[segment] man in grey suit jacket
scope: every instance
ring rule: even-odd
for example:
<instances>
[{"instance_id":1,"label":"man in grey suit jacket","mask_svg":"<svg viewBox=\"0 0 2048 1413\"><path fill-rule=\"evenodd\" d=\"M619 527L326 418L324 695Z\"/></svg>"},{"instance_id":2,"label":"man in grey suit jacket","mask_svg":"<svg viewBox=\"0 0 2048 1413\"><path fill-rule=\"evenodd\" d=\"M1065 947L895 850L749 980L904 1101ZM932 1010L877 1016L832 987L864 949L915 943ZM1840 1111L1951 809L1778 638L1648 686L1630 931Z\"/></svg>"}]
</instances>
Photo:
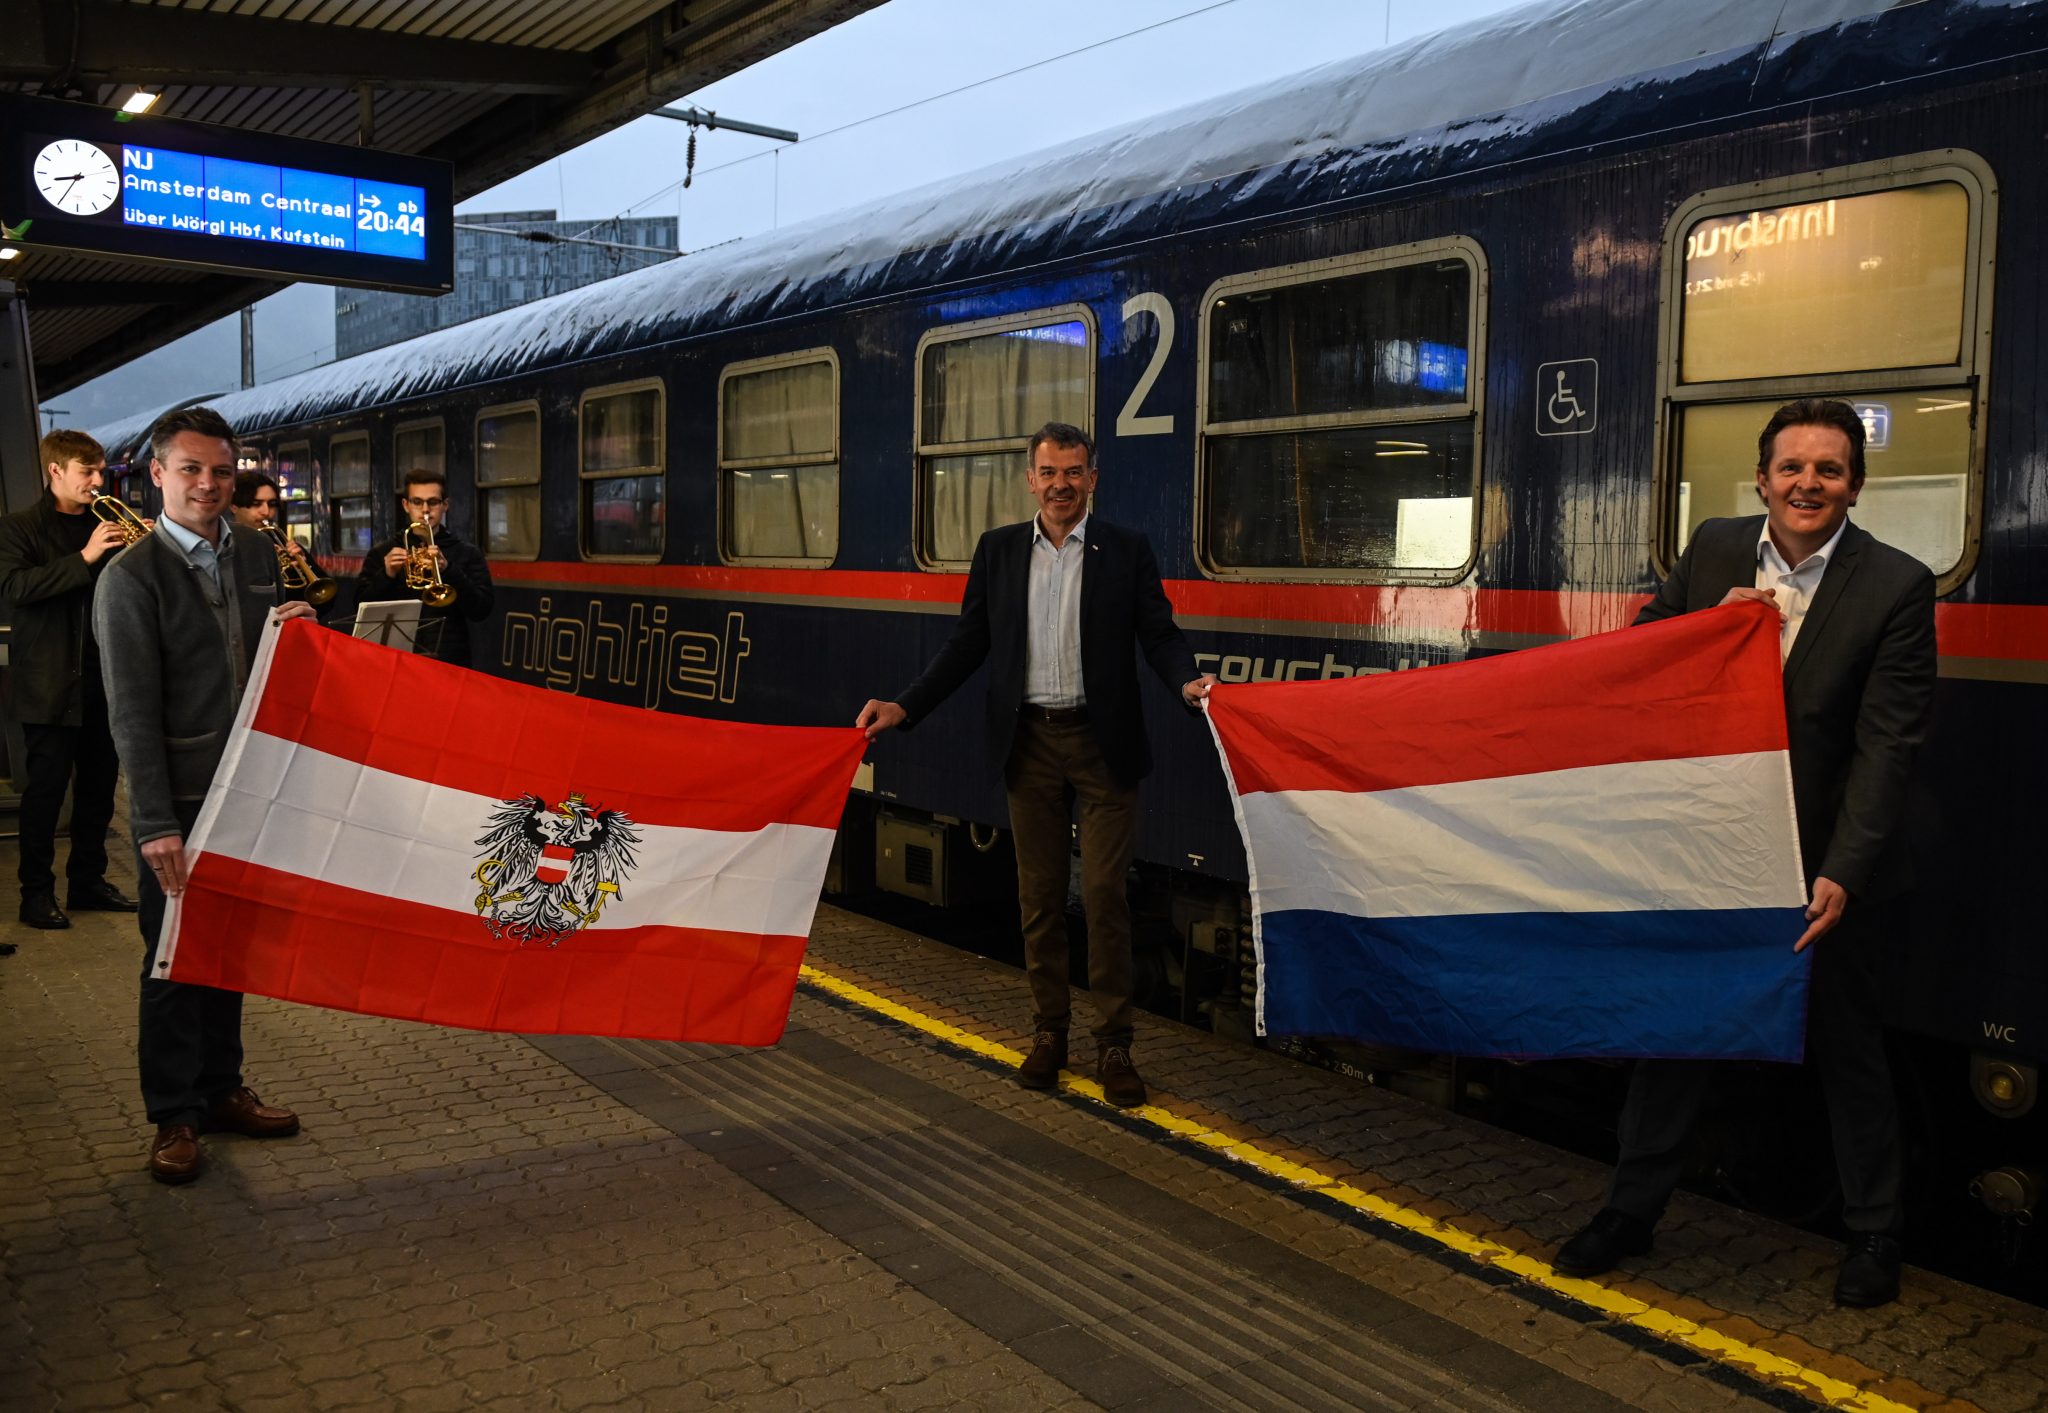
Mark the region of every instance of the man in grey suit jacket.
<instances>
[{"instance_id":1,"label":"man in grey suit jacket","mask_svg":"<svg viewBox=\"0 0 2048 1413\"><path fill-rule=\"evenodd\" d=\"M1122 1108L1142 1104L1148 1093L1130 1058L1133 1033L1133 965L1126 879L1135 851L1137 786L1151 764L1141 716L1135 647L1167 686L1191 706L1205 696L1214 677L1199 673L1165 595L1152 549L1143 535L1101 521L1089 512L1097 477L1092 439L1077 426L1049 422L1028 442L1026 476L1040 512L1031 520L986 531L977 544L955 630L921 677L893 701L868 700L856 720L872 739L885 730L916 726L987 660L986 736L989 766L1004 776L1017 859L1026 969L1034 1000L1034 1045L1015 1077L1026 1088L1051 1089L1066 1061L1070 1017L1069 950L1065 916L1072 846L1071 794L1080 806L1083 891L1089 927L1090 988L1098 998L1097 1073L1106 1099Z\"/></svg>"},{"instance_id":2,"label":"man in grey suit jacket","mask_svg":"<svg viewBox=\"0 0 2048 1413\"><path fill-rule=\"evenodd\" d=\"M1765 516L1704 522L1638 623L1743 599L1765 599L1779 607L1790 758L1802 856L1812 897L1795 951L1818 943L1810 978L1808 1045L1826 1096L1850 1241L1834 1293L1839 1304L1872 1307L1896 1298L1901 1256L1901 1145L1897 1110L1883 1048L1873 957L1888 902L1910 883L1901 838L1912 757L1926 731L1937 671L1933 577L1920 561L1879 541L1847 520L1865 479L1864 429L1855 412L1842 402L1807 399L1780 408L1760 435L1757 484ZM1560 1251L1554 1265L1567 1275L1593 1276L1651 1247L1652 1231L1681 1172L1683 1146L1707 1089L1711 1066L1693 1061L1642 1061L1636 1067L1619 1127L1620 1154L1606 1207Z\"/></svg>"},{"instance_id":3,"label":"man in grey suit jacket","mask_svg":"<svg viewBox=\"0 0 2048 1413\"><path fill-rule=\"evenodd\" d=\"M217 412L198 406L169 413L153 427L151 475L165 503L155 531L121 553L103 574L94 597L94 631L102 656L112 731L128 781L131 831L140 855L140 924L145 945L139 1016L138 1057L145 1108L156 1128L147 1165L156 1180L174 1184L198 1177L203 1162L197 1134L203 1129L270 1138L297 1133L299 1120L289 1111L266 1105L242 1082L241 993L168 981L154 955L168 897L182 892L189 872L184 846L224 750L266 621L314 615L305 603L280 603L276 555L261 534L235 525L230 510L237 461L233 432Z\"/></svg>"}]
</instances>

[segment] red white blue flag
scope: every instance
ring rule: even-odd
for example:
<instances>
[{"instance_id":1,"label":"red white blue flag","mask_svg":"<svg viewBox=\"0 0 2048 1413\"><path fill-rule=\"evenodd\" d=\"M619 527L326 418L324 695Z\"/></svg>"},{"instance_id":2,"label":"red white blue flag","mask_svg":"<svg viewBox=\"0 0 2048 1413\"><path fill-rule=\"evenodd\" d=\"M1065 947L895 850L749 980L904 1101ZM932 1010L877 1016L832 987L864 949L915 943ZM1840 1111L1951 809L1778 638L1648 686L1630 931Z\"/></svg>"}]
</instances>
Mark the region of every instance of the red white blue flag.
<instances>
[{"instance_id":1,"label":"red white blue flag","mask_svg":"<svg viewBox=\"0 0 2048 1413\"><path fill-rule=\"evenodd\" d=\"M1208 704L1251 865L1262 1033L1342 1036L1436 1052L1502 1056L1716 1057L1796 1060L1802 1055L1808 959L1791 948L1804 929L1805 892L1791 786L1776 612L1747 603L1479 661L1342 681L1216 687Z\"/></svg>"},{"instance_id":2,"label":"red white blue flag","mask_svg":"<svg viewBox=\"0 0 2048 1413\"><path fill-rule=\"evenodd\" d=\"M781 1038L840 814L866 739L854 728L789 728L685 718L529 688L292 621L266 638L227 751L188 847L191 883L169 910L161 949L172 979L352 1011L480 1029L768 1045Z\"/></svg>"}]
</instances>

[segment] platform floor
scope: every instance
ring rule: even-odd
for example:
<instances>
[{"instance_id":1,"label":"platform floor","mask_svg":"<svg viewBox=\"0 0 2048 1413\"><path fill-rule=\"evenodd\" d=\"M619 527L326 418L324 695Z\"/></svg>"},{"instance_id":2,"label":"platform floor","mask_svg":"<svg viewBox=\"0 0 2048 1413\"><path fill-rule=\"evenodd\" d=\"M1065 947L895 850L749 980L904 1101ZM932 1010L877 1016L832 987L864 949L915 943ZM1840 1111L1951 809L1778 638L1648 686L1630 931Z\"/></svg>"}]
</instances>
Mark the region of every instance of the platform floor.
<instances>
[{"instance_id":1,"label":"platform floor","mask_svg":"<svg viewBox=\"0 0 2048 1413\"><path fill-rule=\"evenodd\" d=\"M138 943L131 918L85 913L63 934L0 926L22 948L0 970L0 1409L739 1408L1710 1410L1768 1408L2048 1410L2048 1313L1912 1270L1901 1302L1878 1312L1837 1311L1828 1300L1836 1247L1698 1198L1680 1196L1651 1257L1598 1284L1556 1277L1544 1258L1598 1204L1604 1175L1581 1159L1265 1053L1145 1016L1135 1050L1156 1102L1129 1115L1104 1107L1078 1075L1056 1096L1011 1084L1025 989L1016 971L826 907L784 1044L767 1051L465 1033L250 999L246 1024L251 1084L303 1115L303 1135L271 1143L208 1137L209 1172L184 1189L150 1182L131 1058Z\"/></svg>"}]
</instances>

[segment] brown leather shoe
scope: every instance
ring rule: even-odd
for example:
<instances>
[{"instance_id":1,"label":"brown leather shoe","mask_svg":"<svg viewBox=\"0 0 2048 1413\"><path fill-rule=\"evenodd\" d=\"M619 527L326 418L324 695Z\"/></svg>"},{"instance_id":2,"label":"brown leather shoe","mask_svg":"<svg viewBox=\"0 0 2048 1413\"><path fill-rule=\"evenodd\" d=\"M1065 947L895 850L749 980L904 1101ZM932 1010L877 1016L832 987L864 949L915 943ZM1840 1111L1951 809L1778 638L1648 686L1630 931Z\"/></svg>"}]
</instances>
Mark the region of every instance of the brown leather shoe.
<instances>
[{"instance_id":1,"label":"brown leather shoe","mask_svg":"<svg viewBox=\"0 0 2048 1413\"><path fill-rule=\"evenodd\" d=\"M297 1115L290 1110L265 1105L251 1088L244 1086L215 1102L209 1109L205 1125L208 1131L233 1133L252 1138L269 1138L290 1136L299 1133L300 1125Z\"/></svg>"},{"instance_id":2,"label":"brown leather shoe","mask_svg":"<svg viewBox=\"0 0 2048 1413\"><path fill-rule=\"evenodd\" d=\"M1035 1033L1033 1048L1017 1070L1015 1077L1016 1083L1028 1089L1049 1090L1057 1085L1058 1077L1068 1058L1067 1034L1063 1031L1041 1030Z\"/></svg>"},{"instance_id":3,"label":"brown leather shoe","mask_svg":"<svg viewBox=\"0 0 2048 1413\"><path fill-rule=\"evenodd\" d=\"M1148 1093L1145 1085L1131 1061L1128 1049L1120 1045L1102 1046L1098 1060L1098 1079L1106 1100L1117 1107L1130 1108L1142 1105L1147 1101Z\"/></svg>"},{"instance_id":4,"label":"brown leather shoe","mask_svg":"<svg viewBox=\"0 0 2048 1413\"><path fill-rule=\"evenodd\" d=\"M186 1183L199 1176L203 1166L203 1156L195 1128L187 1124L165 1124L158 1127L150 1148L148 1163L149 1174L158 1182L172 1185Z\"/></svg>"}]
</instances>

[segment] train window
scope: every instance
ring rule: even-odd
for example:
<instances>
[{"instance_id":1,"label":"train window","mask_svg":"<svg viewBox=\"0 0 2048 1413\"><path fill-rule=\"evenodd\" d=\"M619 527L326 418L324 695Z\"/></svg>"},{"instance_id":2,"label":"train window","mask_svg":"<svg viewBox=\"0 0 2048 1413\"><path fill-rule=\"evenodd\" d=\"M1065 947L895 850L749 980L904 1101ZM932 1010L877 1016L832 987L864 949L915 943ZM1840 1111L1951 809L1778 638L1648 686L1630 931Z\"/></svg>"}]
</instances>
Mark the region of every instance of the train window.
<instances>
[{"instance_id":1,"label":"train window","mask_svg":"<svg viewBox=\"0 0 2048 1413\"><path fill-rule=\"evenodd\" d=\"M485 554L501 558L537 559L540 547L541 498L540 483L540 416L537 404L531 402L482 409L476 417L476 480L479 502L478 521Z\"/></svg>"},{"instance_id":2,"label":"train window","mask_svg":"<svg viewBox=\"0 0 2048 1413\"><path fill-rule=\"evenodd\" d=\"M259 468L276 480L280 498L280 513L291 534L313 549L314 523L319 519L313 484L313 463L308 442L281 443Z\"/></svg>"},{"instance_id":3,"label":"train window","mask_svg":"<svg viewBox=\"0 0 2048 1413\"><path fill-rule=\"evenodd\" d=\"M1095 326L1091 312L1079 305L955 326L927 334L920 344L917 393L919 448L917 552L927 568L965 568L983 531L1030 518L1036 508L1025 477L1027 437L1047 421L1064 421L1092 431Z\"/></svg>"},{"instance_id":4,"label":"train window","mask_svg":"<svg viewBox=\"0 0 2048 1413\"><path fill-rule=\"evenodd\" d=\"M1938 574L1955 567L1963 552L1970 459L1970 388L1961 387L1873 399L1852 398L1866 428L1866 477L1851 518L1876 537L1919 558ZM1681 423L1680 463L1689 473L1679 484L1679 549L1702 520L1760 513L1754 473L1758 433L1785 398L1687 408Z\"/></svg>"},{"instance_id":5,"label":"train window","mask_svg":"<svg viewBox=\"0 0 2048 1413\"><path fill-rule=\"evenodd\" d=\"M1838 397L1856 407L1866 427L1866 478L1851 519L1927 564L1947 591L1968 571L1983 433L1977 412L1987 371L1991 184L1972 156L1949 152L1702 195L1684 205L1667 231L1664 463L1668 480L1666 558L1675 557L1707 518L1756 514L1756 434L1778 406L1800 396Z\"/></svg>"},{"instance_id":6,"label":"train window","mask_svg":"<svg viewBox=\"0 0 2048 1413\"><path fill-rule=\"evenodd\" d=\"M1683 381L1698 382L1953 363L1959 355L1964 322L1961 299L1968 252L1968 198L1956 182L1938 183L1703 216L1685 234L1680 370Z\"/></svg>"},{"instance_id":7,"label":"train window","mask_svg":"<svg viewBox=\"0 0 2048 1413\"><path fill-rule=\"evenodd\" d=\"M719 445L723 556L729 561L821 567L835 559L839 535L838 361L832 349L819 349L729 366L721 377Z\"/></svg>"},{"instance_id":8,"label":"train window","mask_svg":"<svg viewBox=\"0 0 2048 1413\"><path fill-rule=\"evenodd\" d=\"M1462 575L1473 554L1483 356L1483 258L1476 244L1461 238L1225 279L1210 289L1204 307L1198 548L1211 574L1298 579L1450 579Z\"/></svg>"},{"instance_id":9,"label":"train window","mask_svg":"<svg viewBox=\"0 0 2048 1413\"><path fill-rule=\"evenodd\" d=\"M337 554L360 557L370 549L373 537L369 439L367 432L333 437L329 445L328 499L330 518L331 542Z\"/></svg>"},{"instance_id":10,"label":"train window","mask_svg":"<svg viewBox=\"0 0 2048 1413\"><path fill-rule=\"evenodd\" d=\"M591 390L583 395L579 413L582 533L584 557L659 558L665 534L664 387L657 379L639 383Z\"/></svg>"},{"instance_id":11,"label":"train window","mask_svg":"<svg viewBox=\"0 0 2048 1413\"><path fill-rule=\"evenodd\" d=\"M429 470L446 478L444 427L440 419L430 421L401 424L394 429L393 444L392 490L394 495L403 484L405 475L412 470Z\"/></svg>"}]
</instances>

